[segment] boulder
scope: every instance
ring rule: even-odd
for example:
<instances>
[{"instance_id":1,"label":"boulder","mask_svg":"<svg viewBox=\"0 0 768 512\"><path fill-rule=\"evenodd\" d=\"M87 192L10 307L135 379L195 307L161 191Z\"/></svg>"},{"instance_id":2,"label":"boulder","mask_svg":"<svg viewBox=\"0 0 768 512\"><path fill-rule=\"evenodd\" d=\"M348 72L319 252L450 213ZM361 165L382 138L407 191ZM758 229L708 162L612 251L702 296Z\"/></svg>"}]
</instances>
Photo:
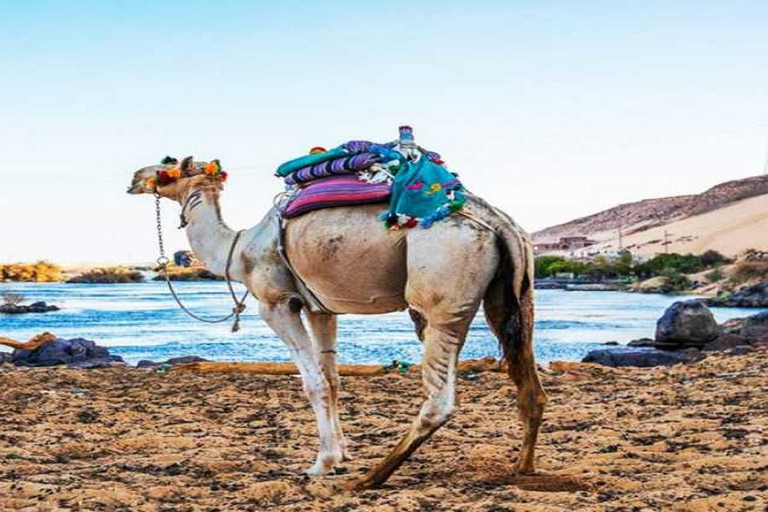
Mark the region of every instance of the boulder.
<instances>
[{"instance_id":1,"label":"boulder","mask_svg":"<svg viewBox=\"0 0 768 512\"><path fill-rule=\"evenodd\" d=\"M141 369L154 368L167 365L168 366L174 366L197 362L209 362L209 360L196 356L182 356L180 357L171 358L163 362L157 362L149 360L142 360L137 363L137 368Z\"/></svg>"},{"instance_id":2,"label":"boulder","mask_svg":"<svg viewBox=\"0 0 768 512\"><path fill-rule=\"evenodd\" d=\"M32 351L14 350L11 361L18 366L48 366L65 365L83 368L106 367L124 363L123 359L118 356L110 355L107 348L99 346L94 342L83 338L65 339L59 338Z\"/></svg>"},{"instance_id":3,"label":"boulder","mask_svg":"<svg viewBox=\"0 0 768 512\"><path fill-rule=\"evenodd\" d=\"M766 311L761 313L747 317L743 321L740 334L751 341L758 341L764 339L768 339L768 311Z\"/></svg>"},{"instance_id":4,"label":"boulder","mask_svg":"<svg viewBox=\"0 0 768 512\"><path fill-rule=\"evenodd\" d=\"M44 313L53 311L57 311L61 308L53 305L47 305L46 302L40 301L29 305L6 304L0 305L0 313L11 314L40 313Z\"/></svg>"},{"instance_id":5,"label":"boulder","mask_svg":"<svg viewBox=\"0 0 768 512\"><path fill-rule=\"evenodd\" d=\"M12 353L0 352L0 365L6 363L11 363L12 361Z\"/></svg>"},{"instance_id":6,"label":"boulder","mask_svg":"<svg viewBox=\"0 0 768 512\"><path fill-rule=\"evenodd\" d=\"M687 351L668 351L642 347L634 348L623 347L619 348L599 349L590 351L582 360L582 362L589 362L611 367L645 367L666 366L694 361L701 357L697 350Z\"/></svg>"},{"instance_id":7,"label":"boulder","mask_svg":"<svg viewBox=\"0 0 768 512\"><path fill-rule=\"evenodd\" d=\"M649 338L641 338L639 339L633 340L628 343L627 346L638 347L654 347L655 343L653 339Z\"/></svg>"},{"instance_id":8,"label":"boulder","mask_svg":"<svg viewBox=\"0 0 768 512\"><path fill-rule=\"evenodd\" d=\"M761 313L747 317L728 320L719 326L721 336L730 335L736 335L745 338L748 344L765 343L768 339L768 310Z\"/></svg>"},{"instance_id":9,"label":"boulder","mask_svg":"<svg viewBox=\"0 0 768 512\"><path fill-rule=\"evenodd\" d=\"M743 345L741 346L734 347L725 351L726 354L731 355L743 355L748 354L752 352L756 352L754 347L747 345Z\"/></svg>"},{"instance_id":10,"label":"boulder","mask_svg":"<svg viewBox=\"0 0 768 512\"><path fill-rule=\"evenodd\" d=\"M747 338L744 337L737 334L722 334L712 341L703 346L702 351L706 352L723 351L740 346L744 346L749 344Z\"/></svg>"},{"instance_id":11,"label":"boulder","mask_svg":"<svg viewBox=\"0 0 768 512\"><path fill-rule=\"evenodd\" d=\"M655 338L655 346L660 348L671 349L690 347L700 347L715 339L718 334L718 327L713 315L706 306L697 300L677 301L669 307L658 321Z\"/></svg>"},{"instance_id":12,"label":"boulder","mask_svg":"<svg viewBox=\"0 0 768 512\"><path fill-rule=\"evenodd\" d=\"M739 307L749 307L764 308L768 307L768 280L742 289L728 295L720 296L707 300L707 305L712 306Z\"/></svg>"}]
</instances>

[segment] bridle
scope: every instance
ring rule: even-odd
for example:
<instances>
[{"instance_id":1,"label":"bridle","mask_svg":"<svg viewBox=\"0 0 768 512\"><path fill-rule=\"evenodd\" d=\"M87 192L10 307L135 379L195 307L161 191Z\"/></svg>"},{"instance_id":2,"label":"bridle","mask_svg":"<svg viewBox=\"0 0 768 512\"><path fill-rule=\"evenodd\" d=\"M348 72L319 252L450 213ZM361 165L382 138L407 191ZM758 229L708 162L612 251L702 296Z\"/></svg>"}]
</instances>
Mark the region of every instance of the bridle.
<instances>
[{"instance_id":1,"label":"bridle","mask_svg":"<svg viewBox=\"0 0 768 512\"><path fill-rule=\"evenodd\" d=\"M237 231L229 249L225 271L226 282L234 304L231 314L215 319L207 319L197 315L185 307L175 290L168 273L168 267L170 260L166 257L162 229L161 200L162 196L155 191L156 221L156 226L158 238L158 243L160 256L156 260L172 295L179 307L192 318L205 323L220 323L235 318L231 331L236 332L240 330L241 313L246 309L245 301L249 293L247 289L239 300L233 288L230 273L230 269L235 248L244 230ZM180 228L185 226L187 222L184 213L189 202L194 194L190 194L182 208Z\"/></svg>"}]
</instances>

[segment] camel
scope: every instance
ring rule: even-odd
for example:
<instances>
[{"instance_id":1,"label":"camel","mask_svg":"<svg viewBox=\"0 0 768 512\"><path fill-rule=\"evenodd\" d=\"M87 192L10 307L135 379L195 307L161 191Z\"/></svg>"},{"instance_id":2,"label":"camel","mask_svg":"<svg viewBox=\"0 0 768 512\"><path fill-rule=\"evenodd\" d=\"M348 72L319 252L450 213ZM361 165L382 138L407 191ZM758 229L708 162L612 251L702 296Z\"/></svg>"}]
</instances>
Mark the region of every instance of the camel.
<instances>
[{"instance_id":1,"label":"camel","mask_svg":"<svg viewBox=\"0 0 768 512\"><path fill-rule=\"evenodd\" d=\"M386 230L378 216L385 207L381 204L336 207L313 211L287 222L281 238L279 213L274 206L257 225L238 233L223 223L219 203L223 185L222 178L202 172L206 164L188 157L179 164L180 178L170 184L153 186L146 181L167 168L157 165L136 170L128 194L155 194L179 203L190 246L212 273L225 276L231 252L230 279L243 283L257 300L260 315L288 347L299 370L305 393L315 413L320 444L314 464L305 472L311 476L333 473L336 466L349 457L337 407L339 380L337 368L337 316L341 314L381 314L408 309L424 349L422 379L426 397L408 432L382 461L349 485L352 490L381 486L403 462L440 427L446 423L454 410L457 361L470 325L482 303L490 329L500 342L511 379L516 383L519 415L524 427L521 450L514 468L517 474L534 474L534 450L547 398L538 377L533 350L533 251L528 235L505 214L470 193L464 215L452 215L428 228ZM283 245L287 259L280 257L279 244Z\"/></svg>"}]
</instances>

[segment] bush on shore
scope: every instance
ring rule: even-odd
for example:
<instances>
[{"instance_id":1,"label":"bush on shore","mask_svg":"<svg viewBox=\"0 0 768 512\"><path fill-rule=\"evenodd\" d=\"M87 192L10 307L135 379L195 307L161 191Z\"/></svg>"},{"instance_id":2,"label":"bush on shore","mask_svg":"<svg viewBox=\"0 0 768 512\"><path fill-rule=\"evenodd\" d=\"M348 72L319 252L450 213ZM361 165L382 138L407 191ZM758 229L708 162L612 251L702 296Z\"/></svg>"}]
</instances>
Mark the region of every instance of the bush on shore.
<instances>
[{"instance_id":1,"label":"bush on shore","mask_svg":"<svg viewBox=\"0 0 768 512\"><path fill-rule=\"evenodd\" d=\"M629 252L624 252L616 259L610 260L603 256L598 256L591 261L569 260L559 256L542 256L535 259L535 277L540 278L552 277L560 273L572 273L577 277L588 277L595 280L600 280L610 278L621 278L636 277L644 280L649 278L661 276L672 282L671 286L676 289L680 289L684 284L680 277L713 268L717 269L721 265L733 261L716 251L709 250L700 255L687 254L683 255L674 253L662 254L641 263L634 262L632 256ZM753 269L744 271L753 273L762 272L755 264ZM710 273L712 277L716 278L717 274ZM766 262L766 271L768 274L768 262Z\"/></svg>"},{"instance_id":2,"label":"bush on shore","mask_svg":"<svg viewBox=\"0 0 768 512\"><path fill-rule=\"evenodd\" d=\"M690 289L692 284L686 275L674 269L666 268L660 274L661 277L665 278L665 281L661 288L662 293L675 293L684 291Z\"/></svg>"},{"instance_id":3,"label":"bush on shore","mask_svg":"<svg viewBox=\"0 0 768 512\"><path fill-rule=\"evenodd\" d=\"M60 267L54 264L42 260L35 263L0 264L0 281L29 282L61 282L63 278Z\"/></svg>"},{"instance_id":4,"label":"bush on shore","mask_svg":"<svg viewBox=\"0 0 768 512\"><path fill-rule=\"evenodd\" d=\"M79 274L69 279L66 283L87 283L96 284L137 283L145 281L142 273L138 271L121 267L109 267L103 268L93 269Z\"/></svg>"},{"instance_id":5,"label":"bush on shore","mask_svg":"<svg viewBox=\"0 0 768 512\"><path fill-rule=\"evenodd\" d=\"M768 278L768 261L764 260L743 260L736 264L732 273L731 281L736 284L743 283L750 280Z\"/></svg>"}]
</instances>

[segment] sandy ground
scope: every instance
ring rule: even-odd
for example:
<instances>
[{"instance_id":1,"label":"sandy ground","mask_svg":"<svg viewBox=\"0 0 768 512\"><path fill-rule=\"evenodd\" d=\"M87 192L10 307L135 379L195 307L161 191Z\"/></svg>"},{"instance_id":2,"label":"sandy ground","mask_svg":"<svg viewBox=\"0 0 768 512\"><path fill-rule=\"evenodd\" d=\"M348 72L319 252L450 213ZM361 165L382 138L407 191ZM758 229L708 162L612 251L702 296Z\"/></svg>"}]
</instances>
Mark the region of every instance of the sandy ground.
<instances>
[{"instance_id":1,"label":"sandy ground","mask_svg":"<svg viewBox=\"0 0 768 512\"><path fill-rule=\"evenodd\" d=\"M0 510L101 510L156 511L302 510L355 511L468 510L472 511L563 510L652 511L765 510L768 500L768 399L768 351L738 356L713 356L693 365L668 368L619 370L575 363L554 364L542 373L551 398L540 440L537 476L516 479L510 474L520 438L513 387L502 374L488 372L459 382L459 407L452 421L406 463L384 488L349 495L336 487L369 467L396 443L417 409L422 393L417 375L343 378L342 415L354 458L335 476L310 480L299 475L312 461L316 444L314 418L295 377L170 373L124 369L99 370L27 369L0 367Z\"/></svg>"},{"instance_id":2,"label":"sandy ground","mask_svg":"<svg viewBox=\"0 0 768 512\"><path fill-rule=\"evenodd\" d=\"M711 248L731 257L751 248L764 250L768 247L768 194L744 200L709 213L691 217L662 226L623 237L623 246L630 249L634 255L652 256L664 252L665 229L668 235L669 252L699 254ZM614 238L591 247L587 250L618 250L618 239ZM610 233L615 238L617 233ZM595 236L599 240L605 239Z\"/></svg>"}]
</instances>

